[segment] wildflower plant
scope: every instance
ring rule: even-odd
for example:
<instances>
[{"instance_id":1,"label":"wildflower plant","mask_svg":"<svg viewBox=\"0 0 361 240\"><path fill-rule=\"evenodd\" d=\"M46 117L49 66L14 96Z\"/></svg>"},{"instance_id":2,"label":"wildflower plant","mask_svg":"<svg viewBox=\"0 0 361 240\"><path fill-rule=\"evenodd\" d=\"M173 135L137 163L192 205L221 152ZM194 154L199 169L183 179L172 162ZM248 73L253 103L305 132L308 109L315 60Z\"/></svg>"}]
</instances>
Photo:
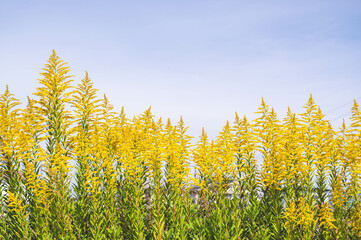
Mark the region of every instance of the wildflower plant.
<instances>
[{"instance_id":1,"label":"wildflower plant","mask_svg":"<svg viewBox=\"0 0 361 240\"><path fill-rule=\"evenodd\" d=\"M204 239L361 239L361 113L356 100L351 110L350 127L344 123L335 130L311 95L304 107L304 113L297 114L288 109L286 116L280 121L275 111L262 100L255 120L251 121L236 114L234 123L227 121L215 139L209 139L204 128L199 138L193 142L187 132L188 127L182 117L175 124L155 118L150 108L135 117L127 118L123 107L119 113L106 96L100 98L88 73L75 85L68 65L53 51L43 69L33 99L28 97L26 106L22 109L19 101L6 87L0 97L0 239L125 239Z\"/></svg>"}]
</instances>

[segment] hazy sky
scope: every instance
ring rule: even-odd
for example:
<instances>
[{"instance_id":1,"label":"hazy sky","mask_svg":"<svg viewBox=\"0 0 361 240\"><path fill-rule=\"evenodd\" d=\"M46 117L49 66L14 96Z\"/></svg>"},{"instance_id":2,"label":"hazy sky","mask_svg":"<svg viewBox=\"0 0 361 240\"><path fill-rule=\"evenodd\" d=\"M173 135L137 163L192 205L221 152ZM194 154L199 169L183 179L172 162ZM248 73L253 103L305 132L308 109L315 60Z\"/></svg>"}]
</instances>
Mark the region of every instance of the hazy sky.
<instances>
[{"instance_id":1,"label":"hazy sky","mask_svg":"<svg viewBox=\"0 0 361 240\"><path fill-rule=\"evenodd\" d=\"M124 106L128 116L141 113L150 106L157 117L171 118L174 122L182 115L190 129L190 135L199 136L203 125L211 137L215 136L228 119L233 121L235 112L253 118L263 96L267 104L274 108L282 119L289 105L294 112L301 113L310 93L335 126L339 127L342 117L349 117L353 99L361 99L361 1L221 1L170 1L88 1L28 1L0 0L0 90L4 90L6 84L25 103L27 95L31 95L38 84L39 73L54 48L61 58L68 62L77 84L87 70L101 96L104 92L118 111Z\"/></svg>"}]
</instances>

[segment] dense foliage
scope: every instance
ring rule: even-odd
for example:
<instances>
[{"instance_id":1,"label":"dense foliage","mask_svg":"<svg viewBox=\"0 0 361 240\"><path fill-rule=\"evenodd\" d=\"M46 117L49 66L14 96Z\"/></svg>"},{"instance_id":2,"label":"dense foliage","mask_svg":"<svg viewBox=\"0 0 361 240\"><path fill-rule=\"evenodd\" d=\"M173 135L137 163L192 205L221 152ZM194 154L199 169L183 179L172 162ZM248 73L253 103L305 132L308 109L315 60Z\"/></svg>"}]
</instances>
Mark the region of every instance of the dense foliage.
<instances>
[{"instance_id":1,"label":"dense foliage","mask_svg":"<svg viewBox=\"0 0 361 240\"><path fill-rule=\"evenodd\" d=\"M53 52L43 70L34 99L29 98L26 109L19 109L20 102L6 89L0 99L0 239L228 239L361 239L360 175L361 171L361 113L355 100L349 126L343 125L335 131L310 96L303 114L293 114L290 109L282 121L278 120L275 112L262 101L255 120L250 122L236 115L235 121L225 125L215 140L209 140L204 130L196 145L191 145L191 137L186 134L187 127L181 118L175 126L169 121L156 120L149 109L139 116L128 119L123 111L116 113L106 97L99 99L87 73L75 88L67 65Z\"/></svg>"}]
</instances>

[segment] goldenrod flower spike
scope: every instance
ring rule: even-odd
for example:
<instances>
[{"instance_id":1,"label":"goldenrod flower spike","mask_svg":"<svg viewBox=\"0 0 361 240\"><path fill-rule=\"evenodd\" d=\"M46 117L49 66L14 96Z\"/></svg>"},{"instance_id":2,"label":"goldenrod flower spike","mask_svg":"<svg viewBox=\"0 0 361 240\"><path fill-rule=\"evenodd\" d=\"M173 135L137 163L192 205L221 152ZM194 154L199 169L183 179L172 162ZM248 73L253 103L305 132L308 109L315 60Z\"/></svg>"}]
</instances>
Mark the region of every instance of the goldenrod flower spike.
<instances>
[{"instance_id":1,"label":"goldenrod flower spike","mask_svg":"<svg viewBox=\"0 0 361 240\"><path fill-rule=\"evenodd\" d=\"M71 209L70 196L70 172L71 168L70 161L71 158L70 153L69 131L72 118L67 108L71 102L72 88L71 84L73 76L69 75L70 69L65 62L61 61L54 50L40 75L44 78L39 79L40 86L34 94L39 99L35 100L37 110L46 121L45 128L48 129L46 135L46 140L47 158L45 166L45 171L47 175L47 188L49 192L50 209L52 221L50 223L54 233L54 237L59 238L64 238L67 236L72 236L73 230L71 223L71 217L70 213Z\"/></svg>"},{"instance_id":2,"label":"goldenrod flower spike","mask_svg":"<svg viewBox=\"0 0 361 240\"><path fill-rule=\"evenodd\" d=\"M240 188L240 194L247 195L251 198L255 197L259 183L259 173L257 165L257 161L255 157L257 140L251 125L245 116L241 120L236 112L236 116L233 129L234 133L234 137L237 162L237 172L238 184Z\"/></svg>"}]
</instances>

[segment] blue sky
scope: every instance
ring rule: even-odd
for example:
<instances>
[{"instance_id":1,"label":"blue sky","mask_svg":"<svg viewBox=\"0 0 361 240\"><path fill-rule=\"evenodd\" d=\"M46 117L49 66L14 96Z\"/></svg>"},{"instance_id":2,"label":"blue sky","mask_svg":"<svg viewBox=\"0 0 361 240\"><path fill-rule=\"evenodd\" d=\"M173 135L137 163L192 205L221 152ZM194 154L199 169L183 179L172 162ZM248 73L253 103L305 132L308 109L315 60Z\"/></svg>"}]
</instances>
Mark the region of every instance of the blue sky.
<instances>
[{"instance_id":1,"label":"blue sky","mask_svg":"<svg viewBox=\"0 0 361 240\"><path fill-rule=\"evenodd\" d=\"M23 101L34 92L41 69L54 48L61 58L69 63L77 83L87 70L99 91L99 97L105 92L117 111L124 106L128 116L139 114L150 106L157 117L170 118L175 122L181 115L190 127L189 134L198 137L203 126L212 138L228 120L233 121L235 111L252 119L263 97L268 105L272 106L282 119L289 105L294 112L301 113L310 93L336 127L340 125L342 117L349 117L352 99L361 99L361 1L162 1L12 1L0 0L0 89L4 89L7 83L12 92Z\"/></svg>"}]
</instances>

